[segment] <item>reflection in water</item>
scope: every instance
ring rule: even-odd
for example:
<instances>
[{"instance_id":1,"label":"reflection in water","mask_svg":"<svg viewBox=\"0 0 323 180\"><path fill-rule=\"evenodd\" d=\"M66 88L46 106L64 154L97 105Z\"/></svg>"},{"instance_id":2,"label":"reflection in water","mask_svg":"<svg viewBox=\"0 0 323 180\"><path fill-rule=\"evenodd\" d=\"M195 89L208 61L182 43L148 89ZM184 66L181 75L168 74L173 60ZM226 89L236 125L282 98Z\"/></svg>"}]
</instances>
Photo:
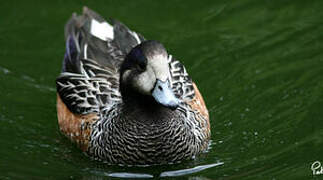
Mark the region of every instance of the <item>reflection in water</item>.
<instances>
[{"instance_id":1,"label":"reflection in water","mask_svg":"<svg viewBox=\"0 0 323 180\"><path fill-rule=\"evenodd\" d=\"M153 178L153 175L148 174L136 173L130 173L123 172L119 173L107 173L106 175L110 177L126 178Z\"/></svg>"},{"instance_id":2,"label":"reflection in water","mask_svg":"<svg viewBox=\"0 0 323 180\"><path fill-rule=\"evenodd\" d=\"M127 173L112 173L107 175L111 177L126 178L153 178L153 175L147 174Z\"/></svg>"},{"instance_id":3,"label":"reflection in water","mask_svg":"<svg viewBox=\"0 0 323 180\"><path fill-rule=\"evenodd\" d=\"M219 166L224 164L223 162L219 162L219 163L210 164L206 165L197 166L193 168L179 170L171 171L167 171L160 174L160 177L171 177L187 175L199 172L204 170L207 169L217 166Z\"/></svg>"},{"instance_id":4,"label":"reflection in water","mask_svg":"<svg viewBox=\"0 0 323 180\"><path fill-rule=\"evenodd\" d=\"M172 171L167 171L160 173L159 177L174 177L181 176L189 175L195 173L200 172L207 169L222 165L224 164L223 162L219 162L217 163L204 165L198 166L192 168L176 170ZM122 172L116 172L110 173L98 171L90 171L94 174L100 176L104 176L122 178L154 178L154 176L154 175L142 173L138 173ZM159 175L155 176L156 177L158 177L158 176Z\"/></svg>"},{"instance_id":5,"label":"reflection in water","mask_svg":"<svg viewBox=\"0 0 323 180\"><path fill-rule=\"evenodd\" d=\"M96 176L92 176L83 178L84 179L97 179L97 177L102 177L107 176L107 177L124 178L141 178L139 179L148 178L153 178L154 176L150 174L140 173L121 172L114 172L112 173L95 170L96 171L90 171L91 173L95 175Z\"/></svg>"}]
</instances>

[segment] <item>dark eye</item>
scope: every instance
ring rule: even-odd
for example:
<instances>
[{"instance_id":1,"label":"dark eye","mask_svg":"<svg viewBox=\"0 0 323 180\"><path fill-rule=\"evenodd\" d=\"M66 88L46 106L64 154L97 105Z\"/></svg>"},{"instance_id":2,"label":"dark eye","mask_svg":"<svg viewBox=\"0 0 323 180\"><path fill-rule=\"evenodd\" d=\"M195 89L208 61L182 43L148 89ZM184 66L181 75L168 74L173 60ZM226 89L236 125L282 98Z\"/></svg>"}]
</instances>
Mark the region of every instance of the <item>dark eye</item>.
<instances>
[{"instance_id":1,"label":"dark eye","mask_svg":"<svg viewBox=\"0 0 323 180\"><path fill-rule=\"evenodd\" d=\"M145 71L146 69L146 64L144 63L138 63L137 65L137 69L141 71Z\"/></svg>"},{"instance_id":2,"label":"dark eye","mask_svg":"<svg viewBox=\"0 0 323 180\"><path fill-rule=\"evenodd\" d=\"M136 66L137 64L137 69L141 71L145 71L146 69L147 63L147 59L142 55L137 57L137 61Z\"/></svg>"},{"instance_id":3,"label":"dark eye","mask_svg":"<svg viewBox=\"0 0 323 180\"><path fill-rule=\"evenodd\" d=\"M135 48L131 50L131 51L127 56L127 60L131 66L137 70L142 72L146 70L147 62L147 60L140 48L141 47L135 47Z\"/></svg>"}]
</instances>

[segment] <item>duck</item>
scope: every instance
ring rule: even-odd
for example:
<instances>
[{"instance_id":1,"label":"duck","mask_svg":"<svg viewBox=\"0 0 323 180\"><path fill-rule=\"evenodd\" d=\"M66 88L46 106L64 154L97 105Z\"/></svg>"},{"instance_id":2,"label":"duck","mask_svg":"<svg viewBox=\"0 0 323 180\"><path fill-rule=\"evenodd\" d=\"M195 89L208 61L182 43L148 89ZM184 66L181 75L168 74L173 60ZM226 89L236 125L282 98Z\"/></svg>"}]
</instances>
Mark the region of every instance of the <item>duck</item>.
<instances>
[{"instance_id":1,"label":"duck","mask_svg":"<svg viewBox=\"0 0 323 180\"><path fill-rule=\"evenodd\" d=\"M211 134L210 129L209 114L203 98L196 85L188 74L183 64L169 53L162 43L156 40L147 40L140 34L131 30L125 25L119 21L114 19L107 21L94 11L84 6L82 15L73 14L66 24L65 29L66 48L60 73L56 79L57 97L57 109L58 125L62 134L75 144L91 159L111 164L126 165L149 165L178 163L187 160L191 160L208 149Z\"/></svg>"}]
</instances>

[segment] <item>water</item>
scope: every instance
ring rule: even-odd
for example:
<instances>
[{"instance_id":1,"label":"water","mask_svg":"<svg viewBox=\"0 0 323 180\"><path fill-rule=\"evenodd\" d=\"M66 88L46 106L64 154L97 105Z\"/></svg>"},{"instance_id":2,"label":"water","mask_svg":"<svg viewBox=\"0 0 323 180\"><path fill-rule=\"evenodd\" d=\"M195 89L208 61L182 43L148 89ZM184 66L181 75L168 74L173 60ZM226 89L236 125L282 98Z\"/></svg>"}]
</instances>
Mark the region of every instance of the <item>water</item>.
<instances>
[{"instance_id":1,"label":"water","mask_svg":"<svg viewBox=\"0 0 323 180\"><path fill-rule=\"evenodd\" d=\"M311 164L316 161L323 162L323 41L323 1L279 0L205 1L201 2L177 0L171 1L93 1L89 2L77 1L11 1L0 1L0 145L0 179L107 179L115 177L141 178L164 177L164 179L272 179L321 179L323 175L312 175ZM193 160L174 165L145 167L128 167L110 166L92 161L59 133L55 106L56 100L55 79L60 71L65 45L63 34L63 26L73 11L80 12L84 4L106 17L115 17L142 34L147 38L161 41L173 55L182 61L203 94L211 115L212 142L210 151Z\"/></svg>"}]
</instances>

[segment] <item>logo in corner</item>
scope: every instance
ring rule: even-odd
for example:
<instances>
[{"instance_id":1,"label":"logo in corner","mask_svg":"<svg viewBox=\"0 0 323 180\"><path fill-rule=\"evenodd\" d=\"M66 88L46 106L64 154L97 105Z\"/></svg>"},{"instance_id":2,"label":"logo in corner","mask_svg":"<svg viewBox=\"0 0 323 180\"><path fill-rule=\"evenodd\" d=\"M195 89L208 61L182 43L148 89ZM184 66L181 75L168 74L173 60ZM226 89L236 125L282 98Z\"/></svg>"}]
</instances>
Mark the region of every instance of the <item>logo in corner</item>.
<instances>
[{"instance_id":1,"label":"logo in corner","mask_svg":"<svg viewBox=\"0 0 323 180\"><path fill-rule=\"evenodd\" d=\"M311 169L313 173L313 175L319 175L323 174L323 168L321 164L321 162L317 161L316 160L313 164L312 162Z\"/></svg>"}]
</instances>

